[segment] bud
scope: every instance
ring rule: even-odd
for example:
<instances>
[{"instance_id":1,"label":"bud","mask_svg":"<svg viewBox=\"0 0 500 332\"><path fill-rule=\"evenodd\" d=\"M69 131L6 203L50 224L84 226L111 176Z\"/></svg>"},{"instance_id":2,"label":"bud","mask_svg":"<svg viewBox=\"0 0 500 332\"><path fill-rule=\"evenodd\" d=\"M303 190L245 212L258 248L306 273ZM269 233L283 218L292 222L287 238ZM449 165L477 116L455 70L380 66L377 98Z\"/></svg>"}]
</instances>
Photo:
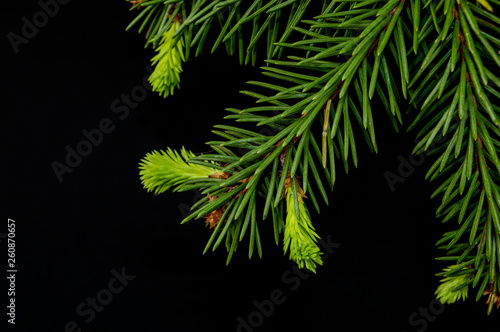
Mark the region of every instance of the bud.
<instances>
[{"instance_id":1,"label":"bud","mask_svg":"<svg viewBox=\"0 0 500 332\"><path fill-rule=\"evenodd\" d=\"M197 179L208 178L214 174L220 173L217 169L201 165L187 162L195 156L193 152L188 151L183 147L180 154L176 151L169 148L165 151L154 151L147 154L141 161L139 165L140 173L140 178L145 189L149 191L154 191L156 195L169 189L173 186L176 186L175 191L182 191L182 185L188 181Z\"/></svg>"},{"instance_id":2,"label":"bud","mask_svg":"<svg viewBox=\"0 0 500 332\"><path fill-rule=\"evenodd\" d=\"M316 243L319 236L316 234L311 222L310 216L305 205L302 198L305 197L298 183L296 181L298 200L294 199L290 178L287 178L285 182L285 192L287 208L287 212L284 236L284 250L285 254L290 248L290 258L296 262L299 268L305 267L315 273L317 264L322 265L321 254L320 249ZM299 215L297 215L296 202L298 203L298 207Z\"/></svg>"},{"instance_id":3,"label":"bud","mask_svg":"<svg viewBox=\"0 0 500 332\"><path fill-rule=\"evenodd\" d=\"M185 61L184 54L184 42L182 36L174 45L174 40L172 37L177 30L181 25L177 17L165 31L162 36L159 45L156 50L158 53L152 60L152 64L156 66L149 79L154 91L158 92L161 96L166 97L170 94L172 94L175 87L179 88L180 78L180 74L182 71L182 62Z\"/></svg>"},{"instance_id":4,"label":"bud","mask_svg":"<svg viewBox=\"0 0 500 332\"><path fill-rule=\"evenodd\" d=\"M444 304L450 304L455 302L461 299L466 300L468 293L468 286L472 279L472 274L462 274L455 276L451 276L441 279L441 283L435 293L437 295L437 299L441 301ZM444 269L445 272L449 271L455 268L456 264Z\"/></svg>"}]
</instances>

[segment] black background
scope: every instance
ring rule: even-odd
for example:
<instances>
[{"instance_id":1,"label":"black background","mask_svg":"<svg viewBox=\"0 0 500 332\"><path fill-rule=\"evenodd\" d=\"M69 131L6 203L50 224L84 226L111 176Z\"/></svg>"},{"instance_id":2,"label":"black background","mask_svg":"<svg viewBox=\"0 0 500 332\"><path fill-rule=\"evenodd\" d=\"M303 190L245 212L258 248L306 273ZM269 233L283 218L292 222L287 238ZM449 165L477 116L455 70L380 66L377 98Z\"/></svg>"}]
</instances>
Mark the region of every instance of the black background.
<instances>
[{"instance_id":1,"label":"black background","mask_svg":"<svg viewBox=\"0 0 500 332\"><path fill-rule=\"evenodd\" d=\"M442 254L433 245L447 229L434 215L440 199L429 199L437 184L424 181L424 176L433 159L429 157L392 191L383 176L386 171L397 173L400 158L409 160L415 132L396 134L389 125L385 110L374 105L379 151L376 156L360 145L358 169L351 165L348 175L340 172L328 207L323 202L321 215L312 212L314 225L322 238L340 244L314 275L291 281L292 264L273 241L271 220L262 221L263 258L248 259L246 238L228 266L224 248L201 255L210 232L201 219L182 226L183 210L197 198L192 192L154 196L143 189L138 176L138 162L149 150L185 147L197 153L210 150L204 143L217 137L211 133L213 124L232 122L222 119L227 107L241 108L252 105L252 100L237 93L249 87L244 82L261 78L259 67L240 66L236 58L227 56L223 48L211 55L208 46L203 54L185 64L180 90L166 100L151 92L126 116L111 112L111 104L141 85L147 74L145 69L154 53L144 47L144 36L124 29L135 15L124 1L72 1L59 7L59 11L15 52L7 36L10 31L22 36L23 16L30 21L41 8L34 0L17 7L8 5L2 9L2 54L6 54L2 67L2 139L4 143L1 233L7 233L7 217L16 221L17 276L16 285L16 324L0 330L37 331L66 331L67 322L75 322L82 331L237 331L237 317L257 319L255 302L269 301L271 292L283 292L284 302L275 306L254 331L342 331L382 329L386 331L466 331L472 322L478 331L499 331L498 311L487 317L483 298L476 304L474 291L469 291L469 300L442 308L433 301L439 278L433 276L445 266L433 258ZM52 167L53 162L65 163L67 145L74 149L84 138L82 131L98 128L100 120L109 118L114 127L81 163L59 181ZM135 277L93 317L79 314L76 307L103 292L113 278L113 270ZM0 293L2 326L6 326L7 282L2 278ZM1 274L6 272L7 249L5 239L1 239ZM430 316L423 318L420 313L427 310ZM405 124L409 124L412 116L405 116Z\"/></svg>"}]
</instances>

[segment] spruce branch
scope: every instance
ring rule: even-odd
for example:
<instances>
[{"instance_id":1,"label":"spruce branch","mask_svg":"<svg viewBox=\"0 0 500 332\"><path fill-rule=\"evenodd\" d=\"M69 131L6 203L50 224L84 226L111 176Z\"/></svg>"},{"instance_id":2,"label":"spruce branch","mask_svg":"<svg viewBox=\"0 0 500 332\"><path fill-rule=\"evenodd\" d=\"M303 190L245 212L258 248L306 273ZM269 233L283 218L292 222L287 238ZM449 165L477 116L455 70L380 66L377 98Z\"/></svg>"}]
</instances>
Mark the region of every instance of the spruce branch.
<instances>
[{"instance_id":1,"label":"spruce branch","mask_svg":"<svg viewBox=\"0 0 500 332\"><path fill-rule=\"evenodd\" d=\"M499 294L498 281L500 262L497 252L500 247L500 224L498 198L500 165L498 155L499 125L498 117L499 85L493 87L488 84L499 79L491 72L500 69L499 58L489 41L485 37L493 27L490 14L472 3L463 1L448 1L442 11L433 16L428 12L426 20L436 22L438 35L428 50L421 66L410 83L410 87L420 81L410 101L421 107L412 127L428 118L418 135L421 139L414 152L423 152L434 144L436 153L440 155L425 176L431 180L442 179L442 183L430 197L442 196L442 203L437 212L437 217L443 217L443 223L456 217L460 226L457 230L446 232L436 245L447 251L447 255L438 259L449 261L455 261L455 265L438 274L445 277L437 291L438 297L449 303L466 298L468 285L478 289L476 300L480 299L488 287L488 314L492 309L492 304Z\"/></svg>"},{"instance_id":2,"label":"spruce branch","mask_svg":"<svg viewBox=\"0 0 500 332\"><path fill-rule=\"evenodd\" d=\"M206 218L214 229L205 250L217 248L225 238L229 253L228 262L236 246L235 241L243 238L247 229L250 229L249 257L255 245L261 255L260 239L255 213L257 204L256 195L265 196L264 217L271 209L276 238L285 230L284 251L290 250L290 258L300 266L315 271L316 264L321 264L319 249L314 241L318 236L314 231L302 197L307 193L315 207L319 212L318 193L328 203L323 176L331 190L335 182L337 161L341 160L347 172L349 156L357 167L357 154L353 122L357 122L369 147L376 151L375 134L369 99L365 97L369 82L376 82L376 77L370 63L382 62L381 79L387 86L388 95L379 87L375 90L393 107L390 116L400 118L394 79L388 69L385 48L389 43L384 36L382 47L378 42L382 34L394 31L405 3L394 2L386 3L381 1L363 22L360 36L352 36L353 25L338 29L338 17L321 16L315 21L305 22L312 26L298 43L278 43L284 49L294 49L305 52L306 57L289 56L287 61L268 59L268 66L262 68L264 75L283 83L277 85L254 81L249 83L271 91L268 96L249 91L242 92L255 98L259 106L243 110L228 109L231 114L225 118L241 122L254 122L258 126L267 125L278 130L275 135L268 136L231 126L220 126L213 132L224 139L207 142L217 154L193 157L188 162L227 162L218 169L228 177L221 181L206 183L200 186L207 198L204 202L196 205L195 211L182 222L197 218ZM313 131L318 115L322 118L323 137L329 138L318 143ZM330 25L335 25L343 37L334 39L328 36ZM231 150L238 147L248 151L240 157ZM332 61L326 57L341 61L348 50L353 54L344 62ZM295 180L298 176L303 178L304 190L300 189ZM349 87L355 92L354 97L347 93ZM323 114L326 108L333 115ZM318 45L311 50L310 44ZM325 167L317 168L318 162ZM325 9L335 10L331 5ZM311 29L316 30L311 37ZM345 7L345 3L338 6Z\"/></svg>"},{"instance_id":3,"label":"spruce branch","mask_svg":"<svg viewBox=\"0 0 500 332\"><path fill-rule=\"evenodd\" d=\"M315 271L322 263L315 230L308 212L308 202L320 213L321 200L328 204L327 189L333 188L341 166L347 174L351 165L358 166L359 136L372 152L378 152L374 125L381 119L372 103L378 100L396 132L402 124L401 106L405 100L414 119L407 129L418 129L414 153L429 152L435 159L425 178L440 182L431 197L442 197L436 216L449 223L451 229L435 244L446 253L436 259L446 262L447 267L437 274L441 279L435 294L442 302L451 303L467 298L469 287L477 290L476 301L486 295L489 314L494 305L500 306L500 135L500 18L495 14L500 4L497 0L468 0L418 1L392 0L358 1L323 1L319 9L309 1L167 1L145 0L133 4L141 10L129 27L142 21L139 33L147 27L146 44L155 46L164 55L156 57L161 73L173 72L174 79L156 78L163 90L179 83L176 68L184 58L188 60L192 48L196 47L195 56L201 53L208 34L216 29L216 41L211 48L212 52L224 43L230 55L238 53L240 61L256 63L259 40L265 40L266 57L262 81L252 81L242 94L255 98L255 105L242 110L229 108L225 119L236 123L215 126L213 133L219 137L207 142L213 152L197 155L184 151L179 154L171 150L150 154L142 161L140 174L146 189L159 193L171 188L178 190L199 189L205 197L192 207L192 213L181 222L204 218L211 231L204 253L224 243L228 252L227 264L241 241L247 236L249 258L256 251L263 256L259 228L267 225L259 221L271 217L277 245L283 232L283 249L300 267ZM268 127L271 134L264 134L257 129ZM256 214L262 209L262 218Z\"/></svg>"},{"instance_id":4,"label":"spruce branch","mask_svg":"<svg viewBox=\"0 0 500 332\"><path fill-rule=\"evenodd\" d=\"M266 35L266 53L268 58L278 55L282 50L276 42L285 42L306 12L312 0L293 0L289 1L275 0L268 1L265 5L261 0L249 2L238 0L223 1L219 0L210 1L202 0L189 1L179 0L169 0L165 1L151 0L132 1L128 0L132 5L131 9L139 10L139 15L125 28L128 30L141 23L138 29L139 34L146 30L146 47L152 45L158 53L151 61L156 65L155 71L150 79L154 90L164 97L169 96L179 84L181 68L181 63L188 60L192 52L191 48L195 48L195 57L201 53L209 32L213 30L212 26L214 21L218 21L220 28L217 38L211 50L212 54L223 42L229 55L233 55L238 48L240 62L246 64L251 60L255 66L257 56L257 43ZM280 29L280 21L281 15L285 10L290 17L285 27ZM253 26L246 46L245 46L243 26Z\"/></svg>"}]
</instances>

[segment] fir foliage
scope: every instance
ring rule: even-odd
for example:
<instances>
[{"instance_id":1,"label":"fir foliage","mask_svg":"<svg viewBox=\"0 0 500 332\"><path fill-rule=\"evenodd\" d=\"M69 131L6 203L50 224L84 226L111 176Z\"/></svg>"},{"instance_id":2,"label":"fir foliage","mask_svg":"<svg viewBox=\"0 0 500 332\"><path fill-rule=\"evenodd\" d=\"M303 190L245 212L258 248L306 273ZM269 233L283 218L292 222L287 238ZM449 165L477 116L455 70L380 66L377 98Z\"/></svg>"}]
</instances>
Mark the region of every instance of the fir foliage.
<instances>
[{"instance_id":1,"label":"fir foliage","mask_svg":"<svg viewBox=\"0 0 500 332\"><path fill-rule=\"evenodd\" d=\"M264 50L265 66L261 67L267 80L247 82L251 88L241 93L255 98L255 106L244 109L229 108L226 118L235 121L235 125L217 125L213 132L221 138L207 143L213 152L185 158L155 159L141 164L141 176L147 189L163 191L173 185L182 190L199 189L206 197L193 206L192 213L182 222L205 217L213 230L204 251L214 250L224 241L228 254L227 264L240 243L247 235L250 258L255 248L262 255L259 227L263 219L272 218L276 245L284 232L284 249L298 265L314 271L321 261L315 232L305 205L311 205L319 212L322 199L328 205L327 189L332 189L340 168L348 173L349 167L358 165L357 148L363 143L373 152L377 152L373 101L383 104L387 118L397 132L402 126L402 110L410 114L414 121L404 128L417 131L414 153L427 152L435 157L426 178L437 183L433 197L442 199L436 215L449 225L449 230L436 244L444 253L439 259L449 265L438 276L442 277L436 295L448 304L466 298L469 285L477 291L476 300L487 295L488 313L500 302L500 88L500 0L376 0L354 1L259 0L169 1L146 0L134 5L143 7L129 27L140 23L139 32L146 31L146 45L156 45L178 16L181 23L172 36L172 48L182 38L185 43L184 56L187 61L194 48L197 56L203 48L213 51L223 43L230 55L238 54L241 63L256 63L258 47ZM213 166L220 175L212 178L207 170L198 181L186 181L185 173L176 173L177 164ZM215 45L205 46L208 33L214 33ZM257 130L263 126L271 128L274 134L264 135ZM254 124L254 130L245 128L239 123Z\"/></svg>"}]
</instances>

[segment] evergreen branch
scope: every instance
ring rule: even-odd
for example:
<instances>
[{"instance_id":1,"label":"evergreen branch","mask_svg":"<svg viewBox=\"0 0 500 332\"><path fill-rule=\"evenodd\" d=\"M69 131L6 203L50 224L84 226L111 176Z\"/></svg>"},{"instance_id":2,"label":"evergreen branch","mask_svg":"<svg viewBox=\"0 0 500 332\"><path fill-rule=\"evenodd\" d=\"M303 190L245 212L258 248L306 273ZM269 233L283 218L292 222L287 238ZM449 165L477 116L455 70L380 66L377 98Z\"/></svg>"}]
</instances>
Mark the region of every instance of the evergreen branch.
<instances>
[{"instance_id":1,"label":"evergreen branch","mask_svg":"<svg viewBox=\"0 0 500 332\"><path fill-rule=\"evenodd\" d=\"M140 34L148 27L146 31L146 47L152 45L158 53L153 59L153 64L159 63L156 67L153 76L150 80L155 90L165 97L173 92L173 88L178 86L181 62L189 59L192 48L196 47L195 56L201 54L214 20L219 21L221 29L212 49L213 53L221 43L225 44L228 54L233 55L238 47L241 62L247 63L251 60L254 65L257 58L257 44L263 36L267 36L267 54L268 58L275 56L282 47L275 42L282 43L286 42L294 28L303 16L312 0L271 0L263 6L262 0L255 0L249 4L240 0L215 1L197 0L190 2L182 0L161 1L155 0L129 1L133 5L131 9L139 9L139 15L127 26L126 31L143 21L138 30ZM246 49L243 42L244 38L243 26L252 23L252 31ZM280 17L285 10L290 18L281 33L279 27ZM229 10L227 17L223 14Z\"/></svg>"},{"instance_id":2,"label":"evergreen branch","mask_svg":"<svg viewBox=\"0 0 500 332\"><path fill-rule=\"evenodd\" d=\"M487 296L488 314L495 303L500 307L500 161L498 157L500 146L500 78L497 73L500 66L500 20L494 13L499 0L481 0L475 3L464 0L426 1L384 0L354 1L324 1L317 15L303 20L313 2L304 0L207 1L197 0L191 2L147 0L133 3L142 10L131 25L141 22L140 32L150 24L146 36L148 44L171 50L169 61L165 51L158 61L167 61L159 70L162 74L174 68L174 79L161 79L163 89L177 85L181 60L189 58L190 48L197 46L196 55L200 53L216 19L221 27L211 52L224 43L229 54L239 53L240 61L256 63L258 42L267 36L266 66L261 68L266 79L248 82L260 92L246 90L241 93L255 98L255 105L243 110L229 109L227 117L240 125L217 125L212 132L219 137L206 143L214 150L209 154L195 156L182 151L182 158L172 151L147 155L141 165L141 178L148 191L162 192L172 187L176 190L200 189L205 197L193 206L191 214L182 222L203 217L213 231L204 251L214 250L224 243L228 252L227 264L241 240L249 234L249 258L255 250L262 255L257 208L263 205L263 219L272 216L275 243L284 232L283 248L298 265L313 271L322 263L314 229L304 199L306 195L319 213L319 196L328 204L327 186L333 190L340 160L346 173L351 163L357 168L360 132L371 151L378 151L375 135L376 109L372 108L373 97L383 105L390 121L397 131L402 121L400 102L404 99L417 110L409 129L420 127L414 152L428 152L436 157L425 178L441 181L431 197L441 196L441 204L435 213L443 222L458 221L458 227L445 233L436 245L447 253L439 259L449 264L439 275L442 279L436 292L437 298L448 304L467 297L469 285L478 289L476 299ZM244 35L243 28L251 25L250 34ZM287 22L283 31L279 25L280 21ZM269 128L266 135L258 127ZM254 124L255 128L245 127L245 123Z\"/></svg>"},{"instance_id":3,"label":"evergreen branch","mask_svg":"<svg viewBox=\"0 0 500 332\"><path fill-rule=\"evenodd\" d=\"M476 299L488 294L489 314L494 303L500 304L497 277L500 270L500 261L497 256L497 250L500 246L499 236L500 224L498 198L500 165L496 143L499 133L498 108L485 91L491 91L494 99L498 103L498 89L489 85L488 75L495 77L485 65L486 61L495 65L497 56L479 28L479 20L487 22L489 14L478 17L473 14L472 7L477 15L485 13L466 1L449 1L440 19L436 19L439 34L427 52L421 67L410 84L420 83L412 96L411 102L420 105L420 112L412 126L430 117L417 136L423 137L413 152L424 152L432 146L441 153L426 176L432 179L443 178L442 183L431 196L442 195L442 202L437 211L437 217L443 217L443 223L457 217L459 229L445 233L437 245L448 251L446 257L457 262L438 275L445 276L436 293L438 298L449 304L467 297L468 286L479 287ZM459 242L465 237L468 242ZM426 18L434 15L428 12Z\"/></svg>"},{"instance_id":4,"label":"evergreen branch","mask_svg":"<svg viewBox=\"0 0 500 332\"><path fill-rule=\"evenodd\" d=\"M251 231L249 253L253 252L254 244L260 252L257 222L253 216L257 203L254 197L259 191L266 199L264 216L271 208L276 237L283 229L283 218L276 211L285 212L282 197L287 197L286 202L285 251L290 247L290 256L299 266L314 270L316 265L320 263L319 253L305 235L296 236L294 241L291 234L297 233L297 229L312 228L302 197L307 191L314 206L320 210L309 176L312 172L315 186L327 204L328 198L316 163L324 163L323 172L331 190L335 181L336 173L335 159L341 159L347 172L350 157L357 166L357 155L352 116L359 125L370 148L376 147L370 102L366 97L368 82L373 72L367 58L374 57L381 59L382 67L381 76L386 84L391 111L390 115L399 117L395 80L389 70L384 50L385 46L394 43L384 36L384 45L376 48L381 34L391 35L397 25L404 3L392 2L378 4L379 8L371 13L373 17L363 25L362 37L352 36L347 39L332 39L323 34L333 18L326 16L310 23L315 31L312 43L326 44L327 48L318 48L314 55L302 45L307 45L311 29L304 35L301 42L293 44L280 43L281 48L297 48L308 53L308 57L289 57L287 61L275 60L267 61L273 66L263 67L264 74L279 81L279 85L256 82L251 83L275 92L267 96L248 91L243 93L256 97L256 103L270 105L253 107L242 111L230 110L232 115L226 117L241 122L253 122L279 129L275 135L268 136L232 126L221 127L213 132L224 139L206 143L222 152L220 157L216 155L194 157L190 161L193 165L206 166L209 161L223 160L229 162L217 171L228 176L220 181L205 181L200 184L187 182L177 188L201 188L208 198L196 206L195 211L183 221L204 217L214 230L205 251L210 247L217 248L226 236L228 243L235 241L234 234L231 241L228 236L240 228L240 241L249 226ZM324 116L322 120L325 138L319 145L311 132L317 117L325 108L326 102L330 105L338 99L337 105L331 109L332 117ZM338 59L349 49L352 53L345 63L326 60L325 53ZM232 159L231 149L237 147L248 150L241 157ZM299 176L304 180L304 193L291 178L289 174L295 179ZM342 28L345 36L350 36L352 24ZM349 87L356 91L354 99L347 92ZM227 250L235 250L236 244L230 244ZM385 97L385 93L379 88L376 93ZM260 115L269 112L275 113L271 116ZM329 6L330 10L335 10L335 6ZM376 12L383 16L376 17Z\"/></svg>"}]
</instances>

